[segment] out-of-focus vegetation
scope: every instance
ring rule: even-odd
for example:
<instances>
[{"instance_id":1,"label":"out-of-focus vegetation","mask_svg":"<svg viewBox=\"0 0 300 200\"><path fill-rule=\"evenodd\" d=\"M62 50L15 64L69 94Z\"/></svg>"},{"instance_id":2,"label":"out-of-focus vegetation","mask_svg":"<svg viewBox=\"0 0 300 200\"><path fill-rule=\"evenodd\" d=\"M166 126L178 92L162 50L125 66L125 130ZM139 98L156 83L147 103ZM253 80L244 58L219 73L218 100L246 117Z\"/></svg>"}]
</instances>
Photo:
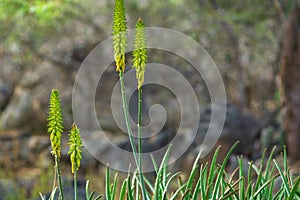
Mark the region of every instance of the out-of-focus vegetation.
<instances>
[{"instance_id":1,"label":"out-of-focus vegetation","mask_svg":"<svg viewBox=\"0 0 300 200\"><path fill-rule=\"evenodd\" d=\"M1 35L0 40L3 45L2 48L7 52L16 53L15 58L20 61L24 61L21 59L33 59L32 54L36 49L29 49L28 43L30 43L30 47L38 47L51 38L51 35L57 35L61 31L64 24L65 23L72 18L73 1L58 1L54 0L50 1L27 1L15 0L11 1L7 0L2 0L0 3L0 15L1 29L0 27Z\"/></svg>"},{"instance_id":2,"label":"out-of-focus vegetation","mask_svg":"<svg viewBox=\"0 0 300 200\"><path fill-rule=\"evenodd\" d=\"M58 65L69 66L67 62L62 62L48 55L49 51L48 45L54 42L59 46L59 41L66 40L71 40L71 43L75 43L77 31L73 29L82 29L86 32L88 26L89 28L97 31L101 30L101 25L95 22L94 21L92 13L96 13L96 9L92 11L94 3L103 4L91 1L83 2L75 0L52 0L48 1L38 0L33 1L11 0L0 0L0 21L1 25L0 30L1 34L0 36L2 56L9 55L13 56L14 62L20 65L22 69L23 69L37 63L37 60L41 60L53 62ZM99 8L98 12L101 11L101 5ZM51 50L55 47L51 46Z\"/></svg>"}]
</instances>

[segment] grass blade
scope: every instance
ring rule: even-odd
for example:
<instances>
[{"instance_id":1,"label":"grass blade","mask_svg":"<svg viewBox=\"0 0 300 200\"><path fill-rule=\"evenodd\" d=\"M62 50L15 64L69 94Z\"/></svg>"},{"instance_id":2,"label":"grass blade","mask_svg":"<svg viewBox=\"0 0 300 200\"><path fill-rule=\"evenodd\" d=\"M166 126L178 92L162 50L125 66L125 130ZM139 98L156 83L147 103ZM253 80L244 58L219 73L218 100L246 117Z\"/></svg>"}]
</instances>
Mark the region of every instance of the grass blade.
<instances>
[{"instance_id":1,"label":"grass blade","mask_svg":"<svg viewBox=\"0 0 300 200\"><path fill-rule=\"evenodd\" d=\"M132 188L131 183L131 181L129 173L128 172L127 183L127 188L128 194L127 192L128 196L128 200L134 200Z\"/></svg>"},{"instance_id":2,"label":"grass blade","mask_svg":"<svg viewBox=\"0 0 300 200\"><path fill-rule=\"evenodd\" d=\"M223 175L225 168L226 165L229 159L229 158L233 151L236 147L239 142L236 142L230 149L227 154L224 160L220 170L219 170L218 174L213 190L212 199L217 199L219 187L222 175Z\"/></svg>"},{"instance_id":3,"label":"grass blade","mask_svg":"<svg viewBox=\"0 0 300 200\"><path fill-rule=\"evenodd\" d=\"M116 191L117 179L118 175L116 172L115 176L112 189L112 199L114 200L115 198Z\"/></svg>"},{"instance_id":4,"label":"grass blade","mask_svg":"<svg viewBox=\"0 0 300 200\"><path fill-rule=\"evenodd\" d=\"M220 148L222 147L220 145L216 150L213 156L213 157L210 168L209 173L208 184L211 184L213 182L215 170L215 166L218 164L216 163Z\"/></svg>"},{"instance_id":5,"label":"grass blade","mask_svg":"<svg viewBox=\"0 0 300 200\"><path fill-rule=\"evenodd\" d=\"M170 184L173 179L178 176L181 172L176 172L178 173L173 174L168 180L166 184L162 195L164 200L165 196L166 198L167 191Z\"/></svg>"},{"instance_id":6,"label":"grass blade","mask_svg":"<svg viewBox=\"0 0 300 200\"><path fill-rule=\"evenodd\" d=\"M288 198L288 200L293 200L296 192L298 190L299 192L299 187L298 186L300 181L300 177L298 177L294 184L293 188L292 189Z\"/></svg>"},{"instance_id":7,"label":"grass blade","mask_svg":"<svg viewBox=\"0 0 300 200\"><path fill-rule=\"evenodd\" d=\"M110 185L110 172L109 165L107 165L106 172L106 180L105 184L106 192L106 200L112 200L111 196Z\"/></svg>"},{"instance_id":8,"label":"grass blade","mask_svg":"<svg viewBox=\"0 0 300 200\"><path fill-rule=\"evenodd\" d=\"M120 194L119 200L125 200L126 194L127 179L125 179L122 184Z\"/></svg>"},{"instance_id":9,"label":"grass blade","mask_svg":"<svg viewBox=\"0 0 300 200\"><path fill-rule=\"evenodd\" d=\"M254 197L255 200L256 198L264 188L272 182L272 179L269 180L261 185L258 189L259 190L255 190L257 191L255 192L253 197Z\"/></svg>"},{"instance_id":10,"label":"grass blade","mask_svg":"<svg viewBox=\"0 0 300 200\"><path fill-rule=\"evenodd\" d=\"M289 195L290 197L290 191L287 178L286 177L284 174L284 173L280 167L278 163L274 158L273 161L274 162L277 169L283 182L284 189L286 192L288 197Z\"/></svg>"},{"instance_id":11,"label":"grass blade","mask_svg":"<svg viewBox=\"0 0 300 200\"><path fill-rule=\"evenodd\" d=\"M184 184L180 186L179 189L177 189L175 193L174 193L170 199L171 200L175 200L176 198L179 194L180 193L185 189L186 185Z\"/></svg>"},{"instance_id":12,"label":"grass blade","mask_svg":"<svg viewBox=\"0 0 300 200\"><path fill-rule=\"evenodd\" d=\"M156 180L154 186L154 195L153 199L156 200L161 200L162 191L161 184L163 182L162 177L163 179L163 174L165 170L164 168L166 168L168 158L171 146L172 145L170 145L167 150L162 160L160 167L158 171Z\"/></svg>"}]
</instances>

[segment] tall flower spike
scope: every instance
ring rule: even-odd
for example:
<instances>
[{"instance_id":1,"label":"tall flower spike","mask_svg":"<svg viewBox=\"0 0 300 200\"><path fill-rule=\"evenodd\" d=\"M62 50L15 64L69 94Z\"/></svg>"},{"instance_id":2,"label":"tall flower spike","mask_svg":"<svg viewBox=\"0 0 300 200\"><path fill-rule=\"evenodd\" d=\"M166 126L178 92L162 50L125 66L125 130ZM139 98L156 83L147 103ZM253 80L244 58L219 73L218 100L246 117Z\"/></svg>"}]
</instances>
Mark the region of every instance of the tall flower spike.
<instances>
[{"instance_id":1,"label":"tall flower spike","mask_svg":"<svg viewBox=\"0 0 300 200\"><path fill-rule=\"evenodd\" d=\"M116 0L115 2L112 29L113 38L114 57L116 64L116 71L118 72L121 70L123 73L125 69L125 54L127 45L126 42L127 42L126 37L127 26L126 25L126 13L125 9L124 0Z\"/></svg>"},{"instance_id":2,"label":"tall flower spike","mask_svg":"<svg viewBox=\"0 0 300 200\"><path fill-rule=\"evenodd\" d=\"M48 133L50 134L50 138L52 149L52 155L56 155L60 158L60 144L61 132L62 134L64 128L63 125L62 111L61 107L59 94L58 90L54 89L53 89L50 96L49 108L48 123Z\"/></svg>"},{"instance_id":3,"label":"tall flower spike","mask_svg":"<svg viewBox=\"0 0 300 200\"><path fill-rule=\"evenodd\" d=\"M133 68L136 68L136 77L138 81L138 88L139 90L144 81L144 74L146 66L147 58L147 54L146 41L144 24L141 18L139 18L136 24L135 33L134 44L133 59Z\"/></svg>"},{"instance_id":4,"label":"tall flower spike","mask_svg":"<svg viewBox=\"0 0 300 200\"><path fill-rule=\"evenodd\" d=\"M83 147L79 129L74 122L73 124L69 134L69 142L70 148L68 154L70 155L70 159L72 166L72 173L74 173L75 169L78 170L80 166L80 162L82 158L81 151L82 153L82 147Z\"/></svg>"}]
</instances>

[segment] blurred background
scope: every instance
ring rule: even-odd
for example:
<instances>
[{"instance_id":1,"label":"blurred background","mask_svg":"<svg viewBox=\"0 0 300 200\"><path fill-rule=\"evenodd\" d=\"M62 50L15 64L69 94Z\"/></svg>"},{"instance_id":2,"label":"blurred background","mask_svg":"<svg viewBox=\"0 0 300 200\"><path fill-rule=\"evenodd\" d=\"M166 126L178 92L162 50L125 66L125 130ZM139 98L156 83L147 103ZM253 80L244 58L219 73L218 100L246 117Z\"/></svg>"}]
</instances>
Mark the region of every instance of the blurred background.
<instances>
[{"instance_id":1,"label":"blurred background","mask_svg":"<svg viewBox=\"0 0 300 200\"><path fill-rule=\"evenodd\" d=\"M225 149L230 147L235 141L240 140L241 144L235 153L245 155L245 159L259 160L262 150L277 145L280 152L283 145L287 144L290 161L296 173L300 171L297 162L300 156L300 12L297 0L251 0L246 1L232 0L228 1L218 0L125 0L128 27L132 28L140 15L147 26L169 28L186 34L201 44L208 52L216 63L222 76L225 85L228 103L227 116L224 129L219 142ZM38 197L38 191L45 193L51 189L53 166L50 150L49 136L46 131L48 100L52 87L60 91L66 130L73 124L72 113L72 90L77 70L87 55L97 44L111 36L112 15L114 3L110 0L52 0L44 1L0 0L0 169L0 199L25 199ZM160 134L145 143L145 151L150 152L167 144L176 132L180 118L180 111L174 94L164 87L147 84L144 88L145 124L149 107L153 104L162 104L168 112L168 119ZM162 63L173 67L186 77L194 88L201 106L201 120L199 124L199 134L206 130L210 117L210 98L203 79L195 71L191 65L181 58L170 53L157 50L149 50L149 62ZM99 82L96 103L98 118L105 134L121 148L128 149L127 137L117 126L111 114L110 99L113 88L118 79L112 62L111 68L107 69ZM95 173L100 176L104 167L85 151L81 171L82 179L94 180L94 188L102 193L102 179L95 177ZM71 182L71 174L68 164L67 130L63 140L62 162L66 163L64 169L66 182ZM195 141L192 147L174 168L182 168L194 158L199 141ZM134 97L130 109L134 111ZM110 156L115 153L107 151Z\"/></svg>"}]
</instances>

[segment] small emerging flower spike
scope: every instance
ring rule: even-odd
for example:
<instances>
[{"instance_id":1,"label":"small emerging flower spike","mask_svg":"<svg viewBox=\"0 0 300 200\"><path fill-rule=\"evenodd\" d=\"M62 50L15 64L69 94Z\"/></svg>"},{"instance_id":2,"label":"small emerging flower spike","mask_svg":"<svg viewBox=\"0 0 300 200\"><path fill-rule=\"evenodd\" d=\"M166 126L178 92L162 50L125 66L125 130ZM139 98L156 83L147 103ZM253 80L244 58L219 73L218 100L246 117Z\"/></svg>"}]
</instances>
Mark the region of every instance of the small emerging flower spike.
<instances>
[{"instance_id":1,"label":"small emerging flower spike","mask_svg":"<svg viewBox=\"0 0 300 200\"><path fill-rule=\"evenodd\" d=\"M70 148L68 154L70 155L70 159L72 166L72 173L74 174L75 169L78 170L80 166L80 164L82 157L81 153L83 147L79 129L76 125L75 122L72 126L72 127L69 134L69 142Z\"/></svg>"},{"instance_id":2,"label":"small emerging flower spike","mask_svg":"<svg viewBox=\"0 0 300 200\"><path fill-rule=\"evenodd\" d=\"M127 26L126 25L126 13L125 9L124 0L116 0L115 2L113 20L112 28L113 40L114 57L116 64L116 70L117 72L121 71L124 72L125 68L125 54L127 45L126 42L127 42L126 37Z\"/></svg>"},{"instance_id":3,"label":"small emerging flower spike","mask_svg":"<svg viewBox=\"0 0 300 200\"><path fill-rule=\"evenodd\" d=\"M64 129L63 124L62 111L61 107L59 94L58 90L54 89L53 89L50 96L49 108L48 121L48 133L50 134L50 138L52 149L52 155L56 155L60 158L60 143L61 133L62 133Z\"/></svg>"},{"instance_id":4,"label":"small emerging flower spike","mask_svg":"<svg viewBox=\"0 0 300 200\"><path fill-rule=\"evenodd\" d=\"M138 81L138 90L141 87L144 81L144 74L146 66L147 58L147 54L146 41L144 24L141 18L139 18L136 24L135 33L134 43L133 60L133 68L136 68L136 77Z\"/></svg>"}]
</instances>

